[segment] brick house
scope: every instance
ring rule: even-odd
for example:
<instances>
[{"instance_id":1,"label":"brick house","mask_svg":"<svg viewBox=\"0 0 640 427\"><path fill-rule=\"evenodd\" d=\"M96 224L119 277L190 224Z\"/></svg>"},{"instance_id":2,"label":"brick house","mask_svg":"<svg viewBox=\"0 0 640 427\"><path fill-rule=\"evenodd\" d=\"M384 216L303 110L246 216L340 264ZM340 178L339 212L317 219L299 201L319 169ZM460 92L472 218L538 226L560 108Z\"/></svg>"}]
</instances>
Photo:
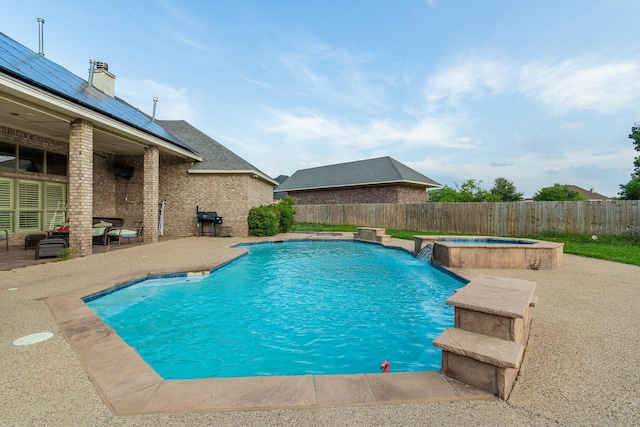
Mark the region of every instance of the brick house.
<instances>
[{"instance_id":1,"label":"brick house","mask_svg":"<svg viewBox=\"0 0 640 427\"><path fill-rule=\"evenodd\" d=\"M442 187L438 183L390 157L377 158L299 170L277 187L275 192L286 192L290 196L296 199L296 204L302 205L317 204L353 204L376 203L424 203L426 199L426 189Z\"/></svg>"},{"instance_id":2,"label":"brick house","mask_svg":"<svg viewBox=\"0 0 640 427\"><path fill-rule=\"evenodd\" d=\"M196 209L216 211L233 230L234 235L247 236L246 217L251 207L272 202L275 181L187 123L157 121L115 96L115 77L104 63L95 63L87 81L0 33L0 230L8 230L11 246L22 245L27 234L42 232L69 219L69 244L80 256L92 253L92 225L94 217L143 217L146 243L158 241L158 209L161 201L166 200L164 234L180 236L197 234Z\"/></svg>"}]
</instances>

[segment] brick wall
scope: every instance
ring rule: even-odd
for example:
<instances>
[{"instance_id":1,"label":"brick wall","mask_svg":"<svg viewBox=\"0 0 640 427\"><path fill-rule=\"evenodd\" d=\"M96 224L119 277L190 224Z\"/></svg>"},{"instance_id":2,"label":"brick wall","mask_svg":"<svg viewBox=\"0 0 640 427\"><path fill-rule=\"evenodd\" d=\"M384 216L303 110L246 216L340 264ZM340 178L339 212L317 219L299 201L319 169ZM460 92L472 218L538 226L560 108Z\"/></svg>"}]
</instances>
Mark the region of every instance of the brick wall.
<instances>
[{"instance_id":1,"label":"brick wall","mask_svg":"<svg viewBox=\"0 0 640 427\"><path fill-rule=\"evenodd\" d=\"M91 233L92 223L93 193L93 123L80 119L71 122L69 141L69 175L68 198L68 215L70 227L69 246L75 249L77 255L84 256L92 254L92 237Z\"/></svg>"},{"instance_id":2,"label":"brick wall","mask_svg":"<svg viewBox=\"0 0 640 427\"><path fill-rule=\"evenodd\" d=\"M425 188L405 186L398 186L398 198L397 203L425 203L427 199L427 194Z\"/></svg>"},{"instance_id":3,"label":"brick wall","mask_svg":"<svg viewBox=\"0 0 640 427\"><path fill-rule=\"evenodd\" d=\"M29 133L19 130L2 126L0 126L0 139L6 142L19 144L25 146L63 154L68 154L68 142L56 140L52 138Z\"/></svg>"},{"instance_id":4,"label":"brick wall","mask_svg":"<svg viewBox=\"0 0 640 427\"><path fill-rule=\"evenodd\" d=\"M273 199L273 189L272 185L254 178L249 174L188 174L189 162L178 159L162 156L160 164L159 197L166 200L164 231L165 235L176 235L181 236L199 234L196 212L196 207L201 211L216 211L218 215L223 217L223 225L232 227L233 236L248 236L247 220L248 212L252 207L271 203Z\"/></svg>"},{"instance_id":5,"label":"brick wall","mask_svg":"<svg viewBox=\"0 0 640 427\"><path fill-rule=\"evenodd\" d=\"M142 155L138 156L123 156L117 155L115 158L110 171L111 178L114 182L115 194L115 199L114 203L116 216L134 221L137 217L142 217L144 213L144 197L143 193L144 177L143 169L144 165L144 159ZM133 167L133 176L128 180L121 177L115 177L113 169L114 164L118 164Z\"/></svg>"},{"instance_id":6,"label":"brick wall","mask_svg":"<svg viewBox=\"0 0 640 427\"><path fill-rule=\"evenodd\" d=\"M390 185L386 186L379 186L333 189L289 192L290 196L296 199L296 204L304 205L315 204L352 204L375 203L424 203L426 200L426 192L424 188L395 185Z\"/></svg>"},{"instance_id":7,"label":"brick wall","mask_svg":"<svg viewBox=\"0 0 640 427\"><path fill-rule=\"evenodd\" d=\"M143 204L145 235L144 237L146 242L153 243L158 241L158 223L159 219L158 210L159 206L158 201L159 150L157 146L150 146L145 149L143 161L144 161L143 172L144 177L143 200Z\"/></svg>"},{"instance_id":8,"label":"brick wall","mask_svg":"<svg viewBox=\"0 0 640 427\"><path fill-rule=\"evenodd\" d=\"M113 171L113 166L115 162L115 156L103 153L94 153L93 158L94 169L93 182L94 197L93 200L93 217L117 217L116 206L116 180Z\"/></svg>"}]
</instances>

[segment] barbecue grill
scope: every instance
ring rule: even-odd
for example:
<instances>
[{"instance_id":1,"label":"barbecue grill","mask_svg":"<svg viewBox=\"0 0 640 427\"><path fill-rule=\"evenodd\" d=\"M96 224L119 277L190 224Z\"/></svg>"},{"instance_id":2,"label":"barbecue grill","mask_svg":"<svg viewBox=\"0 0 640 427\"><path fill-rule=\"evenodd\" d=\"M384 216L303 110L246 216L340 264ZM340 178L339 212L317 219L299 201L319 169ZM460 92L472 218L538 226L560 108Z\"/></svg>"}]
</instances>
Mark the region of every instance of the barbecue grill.
<instances>
[{"instance_id":1,"label":"barbecue grill","mask_svg":"<svg viewBox=\"0 0 640 427\"><path fill-rule=\"evenodd\" d=\"M223 218L217 215L217 212L213 212L199 211L197 209L197 218L199 227L201 231L201 236L204 235L204 225L209 223L211 235L215 235L215 226L222 224Z\"/></svg>"}]
</instances>

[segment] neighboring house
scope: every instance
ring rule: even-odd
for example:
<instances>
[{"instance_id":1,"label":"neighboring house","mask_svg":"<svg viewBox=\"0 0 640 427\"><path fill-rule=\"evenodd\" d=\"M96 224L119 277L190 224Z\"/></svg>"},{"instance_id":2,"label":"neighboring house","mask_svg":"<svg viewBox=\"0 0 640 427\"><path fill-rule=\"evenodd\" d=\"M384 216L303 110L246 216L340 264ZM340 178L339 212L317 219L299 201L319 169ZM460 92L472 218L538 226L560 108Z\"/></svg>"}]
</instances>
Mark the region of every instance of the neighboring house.
<instances>
[{"instance_id":1,"label":"neighboring house","mask_svg":"<svg viewBox=\"0 0 640 427\"><path fill-rule=\"evenodd\" d=\"M115 76L109 72L107 64L97 63L87 81L0 33L0 230L9 229L11 245L21 245L27 234L42 232L69 219L69 242L79 256L92 253L92 225L94 217L143 217L145 229L145 242L157 242L158 210L161 201L166 200L164 234L184 236L197 233L196 209L216 211L232 229L234 235L247 235L246 217L251 207L272 202L274 181L213 140L184 122L156 121L115 96Z\"/></svg>"},{"instance_id":2,"label":"neighboring house","mask_svg":"<svg viewBox=\"0 0 640 427\"><path fill-rule=\"evenodd\" d=\"M284 198L287 196L287 192L280 192L274 191L274 198L275 200L279 200ZM289 177L290 176L284 175L280 175L274 179L277 183L279 185L286 181Z\"/></svg>"},{"instance_id":3,"label":"neighboring house","mask_svg":"<svg viewBox=\"0 0 640 427\"><path fill-rule=\"evenodd\" d=\"M276 192L287 192L290 197L296 198L296 204L304 205L315 204L409 203L424 203L426 199L426 189L442 187L438 183L420 173L389 157L378 158L306 169L297 171L289 178L275 189Z\"/></svg>"},{"instance_id":4,"label":"neighboring house","mask_svg":"<svg viewBox=\"0 0 640 427\"><path fill-rule=\"evenodd\" d=\"M610 200L611 198L598 193L592 188L590 190L586 190L580 187L573 185L567 185L571 190L576 191L582 194L586 200L591 201L597 201Z\"/></svg>"}]
</instances>

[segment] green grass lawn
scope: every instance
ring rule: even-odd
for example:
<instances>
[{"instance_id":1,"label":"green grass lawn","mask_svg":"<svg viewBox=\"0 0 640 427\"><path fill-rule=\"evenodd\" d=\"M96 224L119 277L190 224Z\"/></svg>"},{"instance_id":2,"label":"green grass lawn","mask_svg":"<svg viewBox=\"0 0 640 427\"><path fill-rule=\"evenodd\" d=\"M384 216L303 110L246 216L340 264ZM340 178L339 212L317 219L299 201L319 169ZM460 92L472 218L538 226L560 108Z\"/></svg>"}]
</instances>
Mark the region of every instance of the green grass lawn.
<instances>
[{"instance_id":1,"label":"green grass lawn","mask_svg":"<svg viewBox=\"0 0 640 427\"><path fill-rule=\"evenodd\" d=\"M622 236L598 236L594 239L591 235L556 234L537 236L507 236L511 237L524 237L555 242L564 243L564 253L635 265L640 265L640 236L636 235ZM302 223L294 223L291 231L338 232L356 232L358 227L354 225L333 225ZM414 235L442 235L447 233L435 233L411 230L401 230L387 229L386 233L394 238L412 240Z\"/></svg>"}]
</instances>

